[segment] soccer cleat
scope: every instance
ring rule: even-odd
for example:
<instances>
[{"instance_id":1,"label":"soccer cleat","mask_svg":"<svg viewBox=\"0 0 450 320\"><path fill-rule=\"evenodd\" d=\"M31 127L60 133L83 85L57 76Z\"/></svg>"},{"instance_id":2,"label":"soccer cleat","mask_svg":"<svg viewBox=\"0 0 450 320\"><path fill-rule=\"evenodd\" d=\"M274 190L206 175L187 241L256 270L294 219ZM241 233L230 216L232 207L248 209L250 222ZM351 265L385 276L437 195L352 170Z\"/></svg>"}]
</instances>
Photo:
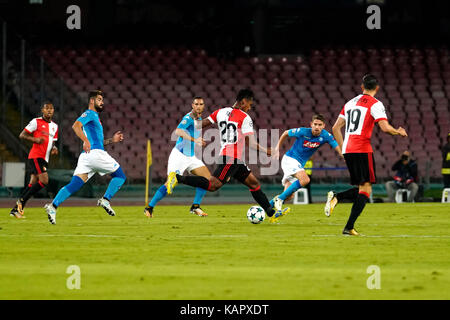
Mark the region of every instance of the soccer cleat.
<instances>
[{"instance_id":1,"label":"soccer cleat","mask_svg":"<svg viewBox=\"0 0 450 320\"><path fill-rule=\"evenodd\" d=\"M19 214L20 213L23 217L24 213L24 210L23 205L21 199L20 199L18 200L17 200L16 204L16 208Z\"/></svg>"},{"instance_id":2,"label":"soccer cleat","mask_svg":"<svg viewBox=\"0 0 450 320\"><path fill-rule=\"evenodd\" d=\"M153 207L146 207L144 210L144 215L149 218L152 218L153 216Z\"/></svg>"},{"instance_id":3,"label":"soccer cleat","mask_svg":"<svg viewBox=\"0 0 450 320\"><path fill-rule=\"evenodd\" d=\"M269 222L272 223L276 223L285 215L290 212L290 208L288 207L285 208L281 210L277 210L275 214L271 217L269 218Z\"/></svg>"},{"instance_id":4,"label":"soccer cleat","mask_svg":"<svg viewBox=\"0 0 450 320\"><path fill-rule=\"evenodd\" d=\"M325 215L329 217L332 213L334 209L338 202L336 195L338 195L333 191L329 191L327 197L327 201L324 210Z\"/></svg>"},{"instance_id":5,"label":"soccer cleat","mask_svg":"<svg viewBox=\"0 0 450 320\"><path fill-rule=\"evenodd\" d=\"M203 217L209 216L208 215L208 214L202 210L199 206L193 206L195 205L191 206L190 213L193 214Z\"/></svg>"},{"instance_id":6,"label":"soccer cleat","mask_svg":"<svg viewBox=\"0 0 450 320\"><path fill-rule=\"evenodd\" d=\"M48 205L47 203L44 207L47 213L49 222L52 224L56 224L56 210L52 204L50 202Z\"/></svg>"},{"instance_id":7,"label":"soccer cleat","mask_svg":"<svg viewBox=\"0 0 450 320\"><path fill-rule=\"evenodd\" d=\"M25 218L25 216L23 216L18 212L17 207L16 205L10 212L10 216L20 219L23 218Z\"/></svg>"},{"instance_id":8,"label":"soccer cleat","mask_svg":"<svg viewBox=\"0 0 450 320\"><path fill-rule=\"evenodd\" d=\"M114 210L112 208L109 201L107 199L103 198L101 198L100 200L99 198L97 205L100 206L105 209L105 210L110 216L114 216L116 215Z\"/></svg>"},{"instance_id":9,"label":"soccer cleat","mask_svg":"<svg viewBox=\"0 0 450 320\"><path fill-rule=\"evenodd\" d=\"M277 211L281 211L282 210L282 206L284 202L283 200L279 198L279 195L278 195L274 197L273 201L274 205L273 206Z\"/></svg>"},{"instance_id":10,"label":"soccer cleat","mask_svg":"<svg viewBox=\"0 0 450 320\"><path fill-rule=\"evenodd\" d=\"M356 236L360 236L360 234L354 229L345 229L344 227L343 234L344 235L349 235Z\"/></svg>"},{"instance_id":11,"label":"soccer cleat","mask_svg":"<svg viewBox=\"0 0 450 320\"><path fill-rule=\"evenodd\" d=\"M176 172L170 172L168 177L167 186L167 194L171 194L174 188L178 183L176 176Z\"/></svg>"}]
</instances>

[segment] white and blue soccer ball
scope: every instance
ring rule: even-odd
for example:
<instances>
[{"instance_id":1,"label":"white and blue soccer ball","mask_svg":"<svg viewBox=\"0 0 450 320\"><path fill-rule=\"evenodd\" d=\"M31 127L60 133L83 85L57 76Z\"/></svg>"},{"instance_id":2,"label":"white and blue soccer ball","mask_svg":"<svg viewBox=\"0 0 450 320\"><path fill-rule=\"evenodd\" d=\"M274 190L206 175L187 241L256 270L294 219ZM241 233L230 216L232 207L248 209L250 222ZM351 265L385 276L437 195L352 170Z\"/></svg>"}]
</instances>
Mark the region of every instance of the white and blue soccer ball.
<instances>
[{"instance_id":1,"label":"white and blue soccer ball","mask_svg":"<svg viewBox=\"0 0 450 320\"><path fill-rule=\"evenodd\" d=\"M258 224L264 221L265 217L265 212L263 208L259 206L253 206L249 208L247 212L247 218L250 222L254 224Z\"/></svg>"}]
</instances>

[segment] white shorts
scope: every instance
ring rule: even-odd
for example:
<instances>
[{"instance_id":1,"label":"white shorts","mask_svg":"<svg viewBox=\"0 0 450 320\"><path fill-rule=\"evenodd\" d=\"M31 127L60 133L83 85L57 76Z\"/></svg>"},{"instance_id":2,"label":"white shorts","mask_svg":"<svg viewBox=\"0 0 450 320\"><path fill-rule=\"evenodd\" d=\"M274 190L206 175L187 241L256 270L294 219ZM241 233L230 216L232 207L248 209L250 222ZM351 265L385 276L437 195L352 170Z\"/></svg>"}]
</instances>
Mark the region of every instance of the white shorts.
<instances>
[{"instance_id":1,"label":"white shorts","mask_svg":"<svg viewBox=\"0 0 450 320\"><path fill-rule=\"evenodd\" d=\"M99 149L95 149L87 153L84 152L80 154L77 165L73 175L84 174L88 173L88 179L90 179L95 173L99 173L101 175L109 174L115 172L120 166L117 161L112 158L106 151Z\"/></svg>"},{"instance_id":2,"label":"white shorts","mask_svg":"<svg viewBox=\"0 0 450 320\"><path fill-rule=\"evenodd\" d=\"M203 162L195 156L190 156L192 157L187 156L181 152L177 148L173 148L170 154L168 161L167 174L171 172L176 172L180 175L182 175L186 169L189 173L193 170L206 165Z\"/></svg>"},{"instance_id":3,"label":"white shorts","mask_svg":"<svg viewBox=\"0 0 450 320\"><path fill-rule=\"evenodd\" d=\"M281 162L281 165L284 175L282 179L282 183L283 187L286 182L294 183L298 179L293 176L295 174L300 171L304 170L304 169L300 162L293 158L288 156L284 155Z\"/></svg>"}]
</instances>

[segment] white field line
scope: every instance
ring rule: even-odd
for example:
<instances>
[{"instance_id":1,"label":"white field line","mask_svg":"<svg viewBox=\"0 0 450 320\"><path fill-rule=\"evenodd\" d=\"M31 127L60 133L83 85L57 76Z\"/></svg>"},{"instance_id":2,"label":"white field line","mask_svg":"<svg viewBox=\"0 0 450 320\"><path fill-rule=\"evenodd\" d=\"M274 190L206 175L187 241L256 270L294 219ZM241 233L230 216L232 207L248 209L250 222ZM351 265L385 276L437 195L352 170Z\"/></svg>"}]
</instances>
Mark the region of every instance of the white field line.
<instances>
[{"instance_id":1,"label":"white field line","mask_svg":"<svg viewBox=\"0 0 450 320\"><path fill-rule=\"evenodd\" d=\"M59 235L43 234L38 234L32 235L28 234L25 236L36 237L82 237L105 238L144 238L147 236L142 236L132 235L128 236L122 235L105 235L83 234L63 234ZM217 234L219 235L178 235L174 237L179 238L230 238L249 237L245 234L239 235L223 235ZM0 234L0 236L7 237L23 237L23 235L19 235L15 234L12 235Z\"/></svg>"}]
</instances>

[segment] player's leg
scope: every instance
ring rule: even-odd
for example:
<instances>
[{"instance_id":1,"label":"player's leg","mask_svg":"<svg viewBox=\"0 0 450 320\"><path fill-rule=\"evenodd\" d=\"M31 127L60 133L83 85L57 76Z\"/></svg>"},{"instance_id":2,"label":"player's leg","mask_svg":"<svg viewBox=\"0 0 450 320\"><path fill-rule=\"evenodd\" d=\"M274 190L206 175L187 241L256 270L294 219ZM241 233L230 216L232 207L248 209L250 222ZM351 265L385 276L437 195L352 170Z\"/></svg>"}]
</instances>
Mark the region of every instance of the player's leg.
<instances>
[{"instance_id":1,"label":"player's leg","mask_svg":"<svg viewBox=\"0 0 450 320\"><path fill-rule=\"evenodd\" d=\"M86 173L82 174L74 175L69 183L65 187L61 188L51 203L45 205L44 207L47 213L49 221L52 225L56 223L56 211L59 206L68 198L79 190L87 181L91 177Z\"/></svg>"},{"instance_id":2,"label":"player's leg","mask_svg":"<svg viewBox=\"0 0 450 320\"><path fill-rule=\"evenodd\" d=\"M369 202L370 196L372 192L372 184L377 182L376 181L375 162L374 161L373 153L361 153L359 154L353 154L352 158L347 158L347 154L344 156L349 169L351 182L354 185L358 185L359 189L358 194L352 206L349 218L345 227L344 226L343 234L348 235L360 235L354 228L354 225L357 219L363 210L367 202Z\"/></svg>"},{"instance_id":3,"label":"player's leg","mask_svg":"<svg viewBox=\"0 0 450 320\"><path fill-rule=\"evenodd\" d=\"M193 203L190 209L190 212L199 216L207 216L207 213L202 210L200 206L203 198L207 191L208 190L206 190L202 188L196 188L195 199L194 197ZM194 169L190 170L191 173L197 176L201 176L209 180L211 176L210 172L206 166L203 165Z\"/></svg>"},{"instance_id":4,"label":"player's leg","mask_svg":"<svg viewBox=\"0 0 450 320\"><path fill-rule=\"evenodd\" d=\"M28 200L42 189L48 185L49 180L48 171L47 173L48 163L43 159L39 158L34 160L39 169L35 177L30 179L30 182L33 181L31 188L22 196L20 200L22 207L22 211L25 206Z\"/></svg>"},{"instance_id":5,"label":"player's leg","mask_svg":"<svg viewBox=\"0 0 450 320\"><path fill-rule=\"evenodd\" d=\"M236 179L248 187L251 194L255 201L263 208L267 215L267 216L272 217L275 213L275 209L271 206L269 201L264 193L261 189L260 183L250 170L244 173L242 169L239 173L240 176L235 176Z\"/></svg>"},{"instance_id":6,"label":"player's leg","mask_svg":"<svg viewBox=\"0 0 450 320\"><path fill-rule=\"evenodd\" d=\"M329 217L338 203L343 201L344 200L349 200L353 203L355 201L357 197L359 192L359 188L358 187L354 187L349 189L342 192L337 193L333 191L329 191L327 195L327 201L325 205L324 211L325 215Z\"/></svg>"},{"instance_id":7,"label":"player's leg","mask_svg":"<svg viewBox=\"0 0 450 320\"><path fill-rule=\"evenodd\" d=\"M50 223L55 224L56 222L56 211L59 206L68 198L75 193L96 173L92 170L90 160L92 156L92 149L90 153L82 153L79 157L76 169L75 168L74 174L70 182L65 186L60 189L55 197L51 203L45 205L44 207L47 213L48 217Z\"/></svg>"},{"instance_id":8,"label":"player's leg","mask_svg":"<svg viewBox=\"0 0 450 320\"><path fill-rule=\"evenodd\" d=\"M16 201L15 206L11 209L10 214L12 216L18 218L24 218L24 205L22 201L22 200L24 196L38 180L36 175L32 172L30 176L30 180L28 184L22 191L20 195L18 200Z\"/></svg>"},{"instance_id":9,"label":"player's leg","mask_svg":"<svg viewBox=\"0 0 450 320\"><path fill-rule=\"evenodd\" d=\"M275 207L277 210L281 210L281 207L285 200L289 197L294 195L294 193L302 187L307 185L310 181L309 177L306 173L304 169L301 169L298 171L293 175L296 179L295 181L290 184L288 188L285 189L283 193L278 196L274 201L275 203Z\"/></svg>"},{"instance_id":10,"label":"player's leg","mask_svg":"<svg viewBox=\"0 0 450 320\"><path fill-rule=\"evenodd\" d=\"M167 169L167 173L168 177L165 183L159 187L153 196L147 207L144 208L144 215L149 218L153 218L153 211L158 202L164 198L168 193L169 178L171 171L179 174L183 174L187 167L187 157L178 150L179 149L174 148L171 152L168 159Z\"/></svg>"},{"instance_id":11,"label":"player's leg","mask_svg":"<svg viewBox=\"0 0 450 320\"><path fill-rule=\"evenodd\" d=\"M103 197L99 199L97 205L103 207L107 213L111 216L115 216L115 212L110 205L110 201L119 190L126 180L126 176L123 171L119 165L119 168L111 174L112 179L111 180Z\"/></svg>"},{"instance_id":12,"label":"player's leg","mask_svg":"<svg viewBox=\"0 0 450 320\"><path fill-rule=\"evenodd\" d=\"M234 175L238 167L235 163L235 159L226 158L224 157L221 162L217 167L210 179L200 176L183 176L172 172L169 176L168 188L171 189L171 186L175 186L178 182L184 184L189 185L193 187L205 189L206 190L212 192L216 191L222 187L225 183L229 181L230 177ZM168 190L169 195L171 190Z\"/></svg>"},{"instance_id":13,"label":"player's leg","mask_svg":"<svg viewBox=\"0 0 450 320\"><path fill-rule=\"evenodd\" d=\"M369 202L370 196L372 192L372 186L370 182L365 182L359 186L359 192L357 197L352 206L351 213L343 232L345 234L354 235L358 235L357 231L354 229L354 225L357 219L363 210L367 202Z\"/></svg>"}]
</instances>

